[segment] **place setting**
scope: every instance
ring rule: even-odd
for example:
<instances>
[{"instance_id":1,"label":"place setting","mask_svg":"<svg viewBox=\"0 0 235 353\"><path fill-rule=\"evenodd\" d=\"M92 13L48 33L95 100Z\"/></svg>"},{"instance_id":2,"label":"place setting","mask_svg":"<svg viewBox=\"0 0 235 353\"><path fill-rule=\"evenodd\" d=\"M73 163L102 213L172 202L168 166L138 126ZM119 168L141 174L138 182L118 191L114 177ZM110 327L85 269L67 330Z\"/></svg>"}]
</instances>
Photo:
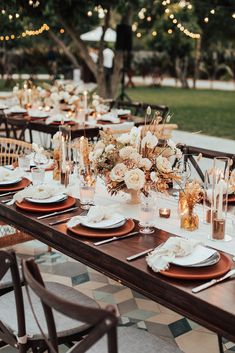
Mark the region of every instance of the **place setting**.
<instances>
[{"instance_id":1,"label":"place setting","mask_svg":"<svg viewBox=\"0 0 235 353\"><path fill-rule=\"evenodd\" d=\"M132 219L127 219L117 211L115 211L115 207L109 207L98 205L94 206L91 206L89 210L82 213L81 215L73 217L69 221L66 225L67 229L78 236L90 238L109 238L107 241L94 243L96 245L100 245L104 243L109 242L112 237L122 237L126 235L134 235L134 233L131 233L135 227L135 223ZM135 234L139 234L136 231Z\"/></svg>"},{"instance_id":2,"label":"place setting","mask_svg":"<svg viewBox=\"0 0 235 353\"><path fill-rule=\"evenodd\" d=\"M181 280L204 280L218 277L223 275L231 269L232 265L232 261L230 257L222 252L216 250L206 246L201 242L186 238L174 237L170 237L167 241L154 248L127 257L127 261L134 261L146 255L146 262L149 268L154 272L162 275L168 277Z\"/></svg>"},{"instance_id":3,"label":"place setting","mask_svg":"<svg viewBox=\"0 0 235 353\"><path fill-rule=\"evenodd\" d=\"M27 178L23 177L23 173L18 169L14 170L7 169L9 168L0 167L0 198L2 195L2 193L16 192L17 191L23 189L32 183Z\"/></svg>"}]
</instances>

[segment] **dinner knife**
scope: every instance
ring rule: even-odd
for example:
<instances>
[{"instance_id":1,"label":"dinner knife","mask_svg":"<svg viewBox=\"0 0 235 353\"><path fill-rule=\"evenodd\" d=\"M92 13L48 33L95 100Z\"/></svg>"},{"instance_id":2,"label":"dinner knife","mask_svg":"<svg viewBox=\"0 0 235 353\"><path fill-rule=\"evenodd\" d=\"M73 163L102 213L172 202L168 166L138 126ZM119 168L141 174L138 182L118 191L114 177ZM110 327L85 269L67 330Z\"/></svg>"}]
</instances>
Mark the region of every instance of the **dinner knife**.
<instances>
[{"instance_id":1,"label":"dinner knife","mask_svg":"<svg viewBox=\"0 0 235 353\"><path fill-rule=\"evenodd\" d=\"M235 274L235 269L232 269L223 276L217 279L213 279L210 281L196 287L192 289L193 294L194 293L197 293L214 285L221 282Z\"/></svg>"},{"instance_id":2,"label":"dinner knife","mask_svg":"<svg viewBox=\"0 0 235 353\"><path fill-rule=\"evenodd\" d=\"M73 211L78 209L80 207L73 207L62 211L58 211L45 215L37 217L38 221L39 220L51 217L62 214Z\"/></svg>"},{"instance_id":3,"label":"dinner knife","mask_svg":"<svg viewBox=\"0 0 235 353\"><path fill-rule=\"evenodd\" d=\"M133 255L126 258L127 261L131 261L143 256L154 250L154 248L149 248L151 249L148 249L139 253Z\"/></svg>"},{"instance_id":4,"label":"dinner knife","mask_svg":"<svg viewBox=\"0 0 235 353\"><path fill-rule=\"evenodd\" d=\"M64 223L71 219L71 217L68 217L54 222L49 223L50 226L52 226Z\"/></svg>"},{"instance_id":5,"label":"dinner knife","mask_svg":"<svg viewBox=\"0 0 235 353\"><path fill-rule=\"evenodd\" d=\"M100 241L94 243L95 246L97 246L108 243L118 240L120 240L130 237L134 235L139 234L139 232L137 231L135 232L133 232L123 236L117 237L115 236L111 238Z\"/></svg>"},{"instance_id":6,"label":"dinner knife","mask_svg":"<svg viewBox=\"0 0 235 353\"><path fill-rule=\"evenodd\" d=\"M11 191L13 192L7 192L3 194L0 194L0 197L9 196L9 195L13 195L17 192L15 191Z\"/></svg>"}]
</instances>

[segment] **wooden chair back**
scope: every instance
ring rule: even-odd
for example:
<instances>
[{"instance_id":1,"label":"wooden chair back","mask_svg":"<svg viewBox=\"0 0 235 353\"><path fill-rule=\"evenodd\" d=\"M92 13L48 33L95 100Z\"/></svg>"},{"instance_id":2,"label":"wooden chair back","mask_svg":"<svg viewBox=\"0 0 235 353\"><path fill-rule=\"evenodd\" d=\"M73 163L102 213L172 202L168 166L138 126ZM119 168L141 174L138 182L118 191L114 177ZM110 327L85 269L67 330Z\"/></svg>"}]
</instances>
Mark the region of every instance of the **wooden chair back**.
<instances>
[{"instance_id":1,"label":"wooden chair back","mask_svg":"<svg viewBox=\"0 0 235 353\"><path fill-rule=\"evenodd\" d=\"M13 334L4 324L4 323L0 321L0 339L7 344L19 349L21 353L26 352L27 339L26 338L26 330L24 309L23 298L21 286L21 281L17 262L16 257L14 252L0 250L0 280L3 278L7 271L11 272L16 307L17 319L18 332Z\"/></svg>"},{"instance_id":2,"label":"wooden chair back","mask_svg":"<svg viewBox=\"0 0 235 353\"><path fill-rule=\"evenodd\" d=\"M117 334L116 330L117 320L112 308L106 310L86 307L68 301L47 290L44 284L40 273L38 267L33 259L23 261L23 272L26 288L30 287L33 292L40 298L43 307L48 330L49 340L45 336L43 332L41 332L51 352L52 353L58 352L57 336L54 318L52 310L53 309L72 319L77 320L86 324L88 329L90 328L88 335L80 342L74 345L69 351L71 353L84 353L103 336L107 333L108 343L108 353L117 353Z\"/></svg>"},{"instance_id":3,"label":"wooden chair back","mask_svg":"<svg viewBox=\"0 0 235 353\"><path fill-rule=\"evenodd\" d=\"M12 164L18 160L19 155L27 153L30 153L32 150L32 145L29 143L23 141L15 140L17 139L5 138L0 138L0 165L7 165Z\"/></svg>"},{"instance_id":4,"label":"wooden chair back","mask_svg":"<svg viewBox=\"0 0 235 353\"><path fill-rule=\"evenodd\" d=\"M231 172L235 167L235 154L221 152L219 151L210 150L198 147L183 145L178 145L178 149L179 147L183 153L185 166L188 162L195 170L197 177L198 175L202 182L204 182L204 176L205 172L200 165L199 160L197 160L197 157L201 154L203 159L210 159L212 160L217 157L226 157L232 160L230 167Z\"/></svg>"},{"instance_id":5,"label":"wooden chair back","mask_svg":"<svg viewBox=\"0 0 235 353\"><path fill-rule=\"evenodd\" d=\"M15 139L25 141L25 133L28 128L29 131L29 136L31 144L32 142L32 132L30 128L29 121L28 121L21 117L23 116L11 115L6 115L5 118L6 131L6 135L8 138L12 137Z\"/></svg>"}]
</instances>

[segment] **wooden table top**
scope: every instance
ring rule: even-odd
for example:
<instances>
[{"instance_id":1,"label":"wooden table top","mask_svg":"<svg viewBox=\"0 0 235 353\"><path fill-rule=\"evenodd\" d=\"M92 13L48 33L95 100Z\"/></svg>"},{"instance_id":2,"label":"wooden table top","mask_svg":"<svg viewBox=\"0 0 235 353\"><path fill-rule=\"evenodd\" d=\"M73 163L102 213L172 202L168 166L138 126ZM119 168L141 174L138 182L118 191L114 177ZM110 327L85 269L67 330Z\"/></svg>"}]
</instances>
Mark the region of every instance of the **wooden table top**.
<instances>
[{"instance_id":1,"label":"wooden table top","mask_svg":"<svg viewBox=\"0 0 235 353\"><path fill-rule=\"evenodd\" d=\"M80 208L76 211L55 217L42 220L36 220L37 214L27 213L22 211L14 205L10 206L0 204L0 219L14 225L18 228L27 232L39 240L51 246L65 254L103 273L108 276L141 293L151 299L191 319L221 335L235 342L235 282L231 279L208 289L197 294L192 293L192 288L202 283L201 281L186 281L167 278L160 274L156 274L152 270L148 268L144 257L132 262L127 262L126 257L150 248L155 247L168 238L171 234L157 229L152 235L139 235L129 238L99 246L93 244L97 239L90 239L78 237L67 230L65 224L58 225L53 227L49 226L50 222L69 217L79 214L82 210Z\"/></svg>"}]
</instances>

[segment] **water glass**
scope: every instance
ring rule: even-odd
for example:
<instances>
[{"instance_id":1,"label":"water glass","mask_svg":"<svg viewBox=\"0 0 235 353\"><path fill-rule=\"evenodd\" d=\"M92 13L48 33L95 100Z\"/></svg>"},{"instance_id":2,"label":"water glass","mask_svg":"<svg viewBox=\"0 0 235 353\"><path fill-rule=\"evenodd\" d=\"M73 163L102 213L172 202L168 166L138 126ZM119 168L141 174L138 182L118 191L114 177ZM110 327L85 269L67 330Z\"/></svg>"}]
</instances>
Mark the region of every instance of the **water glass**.
<instances>
[{"instance_id":1,"label":"water glass","mask_svg":"<svg viewBox=\"0 0 235 353\"><path fill-rule=\"evenodd\" d=\"M145 234L150 234L154 232L153 220L154 220L155 213L155 209L153 199L150 197L142 197L141 200L139 216L139 229L140 233Z\"/></svg>"},{"instance_id":2,"label":"water glass","mask_svg":"<svg viewBox=\"0 0 235 353\"><path fill-rule=\"evenodd\" d=\"M81 183L80 188L80 200L81 208L85 210L88 210L93 204L94 206L95 189L95 185L90 185L86 183Z\"/></svg>"},{"instance_id":3,"label":"water glass","mask_svg":"<svg viewBox=\"0 0 235 353\"><path fill-rule=\"evenodd\" d=\"M32 182L34 186L38 185L42 185L44 183L45 175L45 171L44 169L36 168L32 168L31 170L32 178Z\"/></svg>"},{"instance_id":4,"label":"water glass","mask_svg":"<svg viewBox=\"0 0 235 353\"><path fill-rule=\"evenodd\" d=\"M22 155L18 157L18 166L21 170L25 171L25 172L30 170L30 160L29 156L23 155Z\"/></svg>"}]
</instances>

